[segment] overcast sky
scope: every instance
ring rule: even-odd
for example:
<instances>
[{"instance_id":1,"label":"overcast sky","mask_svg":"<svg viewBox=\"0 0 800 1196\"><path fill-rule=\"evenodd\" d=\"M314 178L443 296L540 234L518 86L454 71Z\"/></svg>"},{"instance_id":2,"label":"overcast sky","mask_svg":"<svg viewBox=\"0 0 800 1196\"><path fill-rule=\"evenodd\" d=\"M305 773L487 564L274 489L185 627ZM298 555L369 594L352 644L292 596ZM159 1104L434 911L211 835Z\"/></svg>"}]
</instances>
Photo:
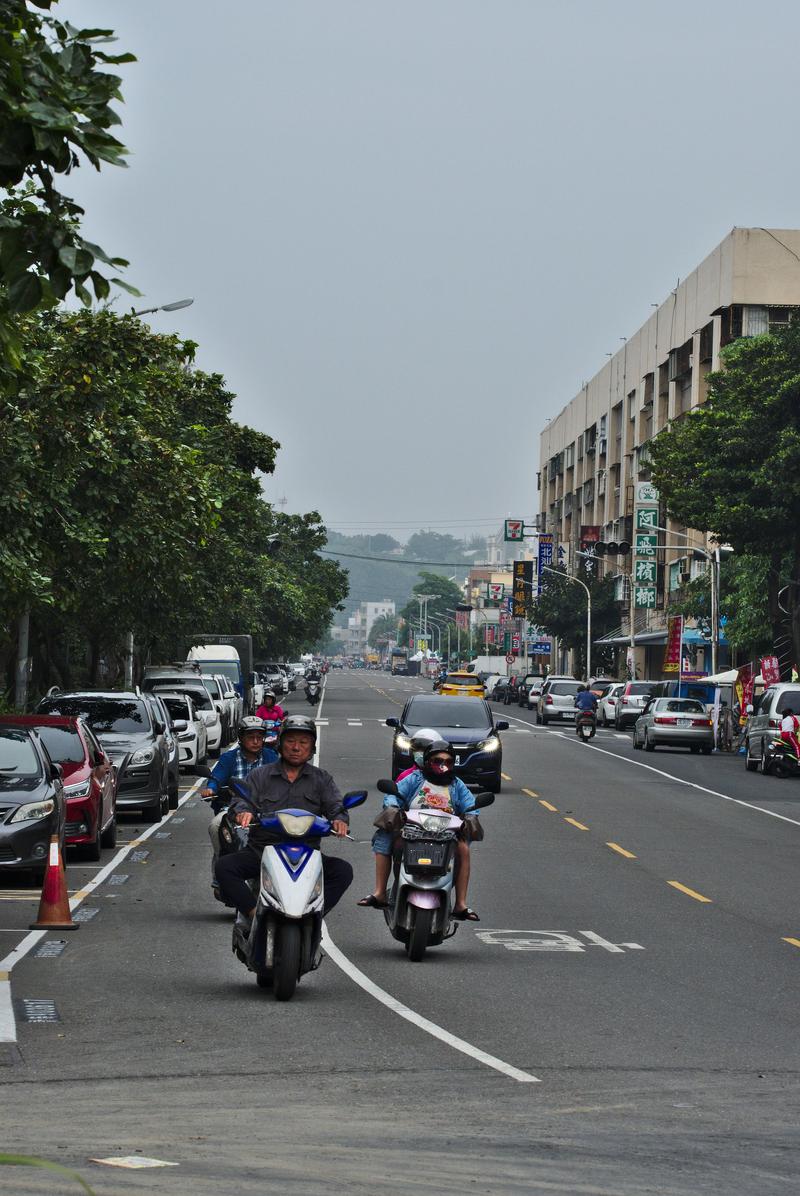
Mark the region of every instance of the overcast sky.
<instances>
[{"instance_id":1,"label":"overcast sky","mask_svg":"<svg viewBox=\"0 0 800 1196\"><path fill-rule=\"evenodd\" d=\"M82 168L64 188L86 205L85 234L131 262L128 278L146 295L142 307L193 295L193 308L152 318L153 327L196 339L202 368L222 372L238 396L234 416L281 441L277 472L264 485L269 500L286 499L289 512L317 508L329 524L346 531L428 526L461 534L537 510L538 433L652 309L735 226L796 227L800 218L800 156L795 152L800 4L781 0L762 8L748 0L548 0L59 0L56 14L79 25L110 25L140 62L125 68L122 138L132 151L128 170Z\"/></svg>"}]
</instances>

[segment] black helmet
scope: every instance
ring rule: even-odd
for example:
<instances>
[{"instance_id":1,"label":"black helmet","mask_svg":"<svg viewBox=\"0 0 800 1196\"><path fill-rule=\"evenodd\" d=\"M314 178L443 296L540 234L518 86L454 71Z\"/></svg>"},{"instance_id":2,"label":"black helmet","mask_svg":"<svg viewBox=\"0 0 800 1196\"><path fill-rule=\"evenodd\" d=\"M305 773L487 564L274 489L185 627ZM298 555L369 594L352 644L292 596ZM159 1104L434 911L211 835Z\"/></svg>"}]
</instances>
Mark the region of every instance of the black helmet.
<instances>
[{"instance_id":1,"label":"black helmet","mask_svg":"<svg viewBox=\"0 0 800 1196\"><path fill-rule=\"evenodd\" d=\"M423 753L423 761L421 769L424 776L429 782L449 785L454 776L453 764L448 768L443 769L439 766L434 766L431 762L431 758L436 755L446 753L450 756L453 763L455 754L451 745L445 739L437 738L426 746Z\"/></svg>"},{"instance_id":2,"label":"black helmet","mask_svg":"<svg viewBox=\"0 0 800 1196\"><path fill-rule=\"evenodd\" d=\"M240 738L249 733L256 732L265 733L265 729L263 720L255 716L246 716L240 722L237 729L237 736Z\"/></svg>"},{"instance_id":3,"label":"black helmet","mask_svg":"<svg viewBox=\"0 0 800 1196\"><path fill-rule=\"evenodd\" d=\"M279 733L279 745L287 732L300 732L308 734L312 736L314 744L316 745L317 735L317 729L316 724L313 718L299 714L291 714L285 718L281 725Z\"/></svg>"}]
</instances>

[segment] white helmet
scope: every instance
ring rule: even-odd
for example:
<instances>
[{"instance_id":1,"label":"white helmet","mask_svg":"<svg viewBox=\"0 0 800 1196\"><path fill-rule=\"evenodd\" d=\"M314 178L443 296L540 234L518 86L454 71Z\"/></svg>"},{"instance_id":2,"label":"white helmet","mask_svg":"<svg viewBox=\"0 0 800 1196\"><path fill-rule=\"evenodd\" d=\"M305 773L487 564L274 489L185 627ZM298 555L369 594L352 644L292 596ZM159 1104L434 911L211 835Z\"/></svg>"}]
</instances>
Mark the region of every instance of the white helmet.
<instances>
[{"instance_id":1,"label":"white helmet","mask_svg":"<svg viewBox=\"0 0 800 1196\"><path fill-rule=\"evenodd\" d=\"M441 740L441 733L432 728L427 728L423 727L414 732L410 742L412 756L416 765L421 766L425 749L432 742Z\"/></svg>"}]
</instances>

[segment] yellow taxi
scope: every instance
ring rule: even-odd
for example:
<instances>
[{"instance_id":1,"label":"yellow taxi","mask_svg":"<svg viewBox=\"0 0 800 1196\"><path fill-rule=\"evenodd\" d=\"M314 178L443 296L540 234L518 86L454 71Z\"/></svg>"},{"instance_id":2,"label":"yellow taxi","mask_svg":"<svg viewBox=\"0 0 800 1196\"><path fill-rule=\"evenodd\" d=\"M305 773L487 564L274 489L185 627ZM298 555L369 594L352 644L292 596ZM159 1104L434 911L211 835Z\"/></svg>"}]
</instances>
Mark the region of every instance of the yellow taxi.
<instances>
[{"instance_id":1,"label":"yellow taxi","mask_svg":"<svg viewBox=\"0 0 800 1196\"><path fill-rule=\"evenodd\" d=\"M483 698L485 694L485 688L483 683L477 675L464 671L458 671L447 674L439 690L440 694L448 696L473 697Z\"/></svg>"}]
</instances>

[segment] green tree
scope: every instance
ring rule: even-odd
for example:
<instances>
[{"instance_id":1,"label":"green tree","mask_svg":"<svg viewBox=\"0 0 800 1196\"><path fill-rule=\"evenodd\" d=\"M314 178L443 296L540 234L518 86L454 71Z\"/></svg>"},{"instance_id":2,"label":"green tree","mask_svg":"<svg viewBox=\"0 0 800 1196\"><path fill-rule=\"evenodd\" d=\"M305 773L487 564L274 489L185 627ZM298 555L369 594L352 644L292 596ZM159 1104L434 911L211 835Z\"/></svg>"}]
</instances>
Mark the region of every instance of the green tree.
<instances>
[{"instance_id":1,"label":"green tree","mask_svg":"<svg viewBox=\"0 0 800 1196\"><path fill-rule=\"evenodd\" d=\"M785 671L800 658L800 326L796 321L778 334L739 339L723 350L724 369L709 375L708 401L700 408L675 421L651 445L652 476L672 517L732 545L737 553L767 557L766 582L769 632L774 645L789 635L792 651L784 657ZM781 610L780 594L784 589L788 620Z\"/></svg>"},{"instance_id":2,"label":"green tree","mask_svg":"<svg viewBox=\"0 0 800 1196\"><path fill-rule=\"evenodd\" d=\"M452 622L452 615L446 612L448 608L455 609L463 600L463 595L459 586L448 578L429 571L420 571L420 581L413 587L411 598L400 613L405 621L419 624L420 608L418 595L431 595L427 603L427 613L429 617L441 623Z\"/></svg>"},{"instance_id":3,"label":"green tree","mask_svg":"<svg viewBox=\"0 0 800 1196\"><path fill-rule=\"evenodd\" d=\"M23 0L3 0L0 32L0 186L8 192L0 204L0 350L14 369L20 365L19 340L13 315L56 304L73 290L83 303L90 303L90 285L99 300L110 294L106 266L114 271L128 264L121 258L110 258L100 247L84 239L79 228L84 209L56 188L56 176L69 174L84 161L99 169L102 163L124 165L126 149L111 131L120 122L111 102L121 100L120 79L106 67L136 60L131 53L111 54L100 48L114 40L110 29L79 29L31 7ZM54 0L31 0L39 10L49 10ZM111 281L127 287L115 276Z\"/></svg>"},{"instance_id":4,"label":"green tree","mask_svg":"<svg viewBox=\"0 0 800 1196\"><path fill-rule=\"evenodd\" d=\"M770 562L768 556L734 555L722 559L720 574L720 616L725 618L725 637L732 648L739 649L748 659L754 659L771 651L772 643L769 618L768 597ZM671 613L681 614L696 621L699 628L711 639L711 595L710 578L707 573L692 581L685 589L683 600L671 606Z\"/></svg>"},{"instance_id":5,"label":"green tree","mask_svg":"<svg viewBox=\"0 0 800 1196\"><path fill-rule=\"evenodd\" d=\"M373 624L368 637L368 646L375 648L387 643L391 639L397 639L398 621L398 615L382 615L377 618Z\"/></svg>"},{"instance_id":6,"label":"green tree","mask_svg":"<svg viewBox=\"0 0 800 1196\"><path fill-rule=\"evenodd\" d=\"M540 595L532 598L528 608L528 618L547 634L558 638L564 646L578 653L578 672L584 675L586 662L587 598L583 588L567 578L566 569L554 567L554 571L548 574ZM593 671L612 668L613 664L613 649L598 649L593 642L618 626L619 612L614 597L614 581L609 577L598 579L582 568L579 579L589 586L592 602L592 655Z\"/></svg>"}]
</instances>

